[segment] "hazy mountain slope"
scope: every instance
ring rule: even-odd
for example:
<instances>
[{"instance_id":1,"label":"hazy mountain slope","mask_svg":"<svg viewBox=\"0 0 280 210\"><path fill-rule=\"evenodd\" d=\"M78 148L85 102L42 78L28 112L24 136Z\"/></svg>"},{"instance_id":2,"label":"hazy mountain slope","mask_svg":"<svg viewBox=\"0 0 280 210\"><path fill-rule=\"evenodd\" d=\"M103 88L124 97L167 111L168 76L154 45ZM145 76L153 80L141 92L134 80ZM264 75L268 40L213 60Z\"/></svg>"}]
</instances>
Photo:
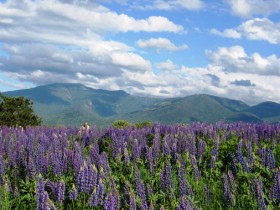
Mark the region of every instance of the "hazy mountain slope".
<instances>
[{"instance_id":1,"label":"hazy mountain slope","mask_svg":"<svg viewBox=\"0 0 280 210\"><path fill-rule=\"evenodd\" d=\"M232 111L242 111L249 108L249 106L243 102L241 101L225 98L214 96L208 96L215 100L223 106Z\"/></svg>"},{"instance_id":2,"label":"hazy mountain slope","mask_svg":"<svg viewBox=\"0 0 280 210\"><path fill-rule=\"evenodd\" d=\"M264 102L246 109L246 111L251 113L257 116L263 120L263 121L270 122L280 122L280 104L274 102L268 101L270 102Z\"/></svg>"},{"instance_id":3,"label":"hazy mountain slope","mask_svg":"<svg viewBox=\"0 0 280 210\"><path fill-rule=\"evenodd\" d=\"M206 95L196 95L180 98L172 99L168 99L148 109L139 111L131 114L126 119L137 119L153 121L157 121L165 123L184 123L196 121L203 121L214 122L225 119L233 114L232 107L237 107L236 109L242 109L236 105L235 106L236 101L227 99L218 100L217 97ZM230 106L231 101L233 101L233 106ZM241 107L248 107L242 104ZM225 107L224 104L229 104Z\"/></svg>"},{"instance_id":4,"label":"hazy mountain slope","mask_svg":"<svg viewBox=\"0 0 280 210\"><path fill-rule=\"evenodd\" d=\"M266 118L280 116L280 104L273 102L264 102L257 105L251 107L246 110L247 111L254 114L259 117L262 118Z\"/></svg>"},{"instance_id":5,"label":"hazy mountain slope","mask_svg":"<svg viewBox=\"0 0 280 210\"><path fill-rule=\"evenodd\" d=\"M34 108L37 114L42 117L45 124L51 124L80 125L84 120L98 125L108 125L117 119L125 119L131 122L149 121L167 123L187 123L197 121L202 121L215 122L220 120L231 121L260 122L265 121L272 122L276 122L280 120L280 104L272 102L266 102L251 107L241 101L203 94L184 97L161 99L163 98L142 97L130 95L123 91L112 91L97 89L93 89L80 84L52 84L24 90L11 91L3 94L11 96L23 96L30 99L34 102Z\"/></svg>"}]
</instances>

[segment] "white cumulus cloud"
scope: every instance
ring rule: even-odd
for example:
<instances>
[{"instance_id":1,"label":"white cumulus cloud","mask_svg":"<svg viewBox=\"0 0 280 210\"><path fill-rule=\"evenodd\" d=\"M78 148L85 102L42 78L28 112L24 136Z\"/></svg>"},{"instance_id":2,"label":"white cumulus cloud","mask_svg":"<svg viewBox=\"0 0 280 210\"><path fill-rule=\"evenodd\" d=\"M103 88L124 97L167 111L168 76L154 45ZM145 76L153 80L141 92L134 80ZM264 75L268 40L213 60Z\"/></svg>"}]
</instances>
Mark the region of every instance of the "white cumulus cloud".
<instances>
[{"instance_id":1,"label":"white cumulus cloud","mask_svg":"<svg viewBox=\"0 0 280 210\"><path fill-rule=\"evenodd\" d=\"M217 51L213 52L208 50L206 53L207 57L209 58L213 65L221 66L225 72L233 72L237 73L240 72L244 72L252 74L263 75L271 75L280 76L280 58L273 54L267 57L263 57L258 53L253 53L250 57L241 46L233 46L228 48L224 47L219 48Z\"/></svg>"},{"instance_id":2,"label":"white cumulus cloud","mask_svg":"<svg viewBox=\"0 0 280 210\"><path fill-rule=\"evenodd\" d=\"M170 59L165 60L167 61L161 62L156 64L156 68L163 71L176 71L178 68L179 67L170 60Z\"/></svg>"},{"instance_id":3,"label":"white cumulus cloud","mask_svg":"<svg viewBox=\"0 0 280 210\"><path fill-rule=\"evenodd\" d=\"M185 9L195 11L203 9L205 7L205 3L201 0L156 0L152 1L147 1L150 2L146 4L142 1L141 0L141 4L137 3L134 3L133 7L136 8L143 10L168 10L181 9Z\"/></svg>"},{"instance_id":4,"label":"white cumulus cloud","mask_svg":"<svg viewBox=\"0 0 280 210\"><path fill-rule=\"evenodd\" d=\"M164 38L161 37L157 38L151 38L147 40L141 40L141 39L137 41L138 46L142 48L153 48L159 50L163 50L176 51L188 49L188 46L184 44L184 45L177 46L170 41L171 40Z\"/></svg>"},{"instance_id":5,"label":"white cumulus cloud","mask_svg":"<svg viewBox=\"0 0 280 210\"><path fill-rule=\"evenodd\" d=\"M280 44L280 22L275 23L270 20L266 18L253 18L255 19L248 20L244 22L237 27L232 29L225 29L224 31L220 31L216 29L211 29L210 33L217 35L229 38L233 38L237 39L243 37L249 40L257 40L266 41L270 43L271 44Z\"/></svg>"},{"instance_id":6,"label":"white cumulus cloud","mask_svg":"<svg viewBox=\"0 0 280 210\"><path fill-rule=\"evenodd\" d=\"M236 39L241 38L241 34L237 31L233 29L226 29L223 31L222 32L216 29L212 29L209 31L213 34L218 35L224 37L230 38L234 38Z\"/></svg>"},{"instance_id":7,"label":"white cumulus cloud","mask_svg":"<svg viewBox=\"0 0 280 210\"><path fill-rule=\"evenodd\" d=\"M227 0L229 1L224 1L226 2L230 5L232 13L237 16L246 18L258 15L268 16L274 13L279 13L280 11L280 1L278 0Z\"/></svg>"}]
</instances>

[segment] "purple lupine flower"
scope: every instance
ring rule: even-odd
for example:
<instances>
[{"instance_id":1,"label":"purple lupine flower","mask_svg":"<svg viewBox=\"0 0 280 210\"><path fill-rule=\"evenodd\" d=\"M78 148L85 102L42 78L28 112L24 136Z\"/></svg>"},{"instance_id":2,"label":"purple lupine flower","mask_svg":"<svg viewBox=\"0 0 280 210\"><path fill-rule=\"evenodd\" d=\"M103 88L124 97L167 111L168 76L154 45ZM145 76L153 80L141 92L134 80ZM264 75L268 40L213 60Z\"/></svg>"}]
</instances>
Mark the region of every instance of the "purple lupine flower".
<instances>
[{"instance_id":1,"label":"purple lupine flower","mask_svg":"<svg viewBox=\"0 0 280 210\"><path fill-rule=\"evenodd\" d=\"M180 163L178 173L179 180L180 196L184 196L186 195L186 191L187 187L186 186L185 173L185 169Z\"/></svg>"},{"instance_id":2,"label":"purple lupine flower","mask_svg":"<svg viewBox=\"0 0 280 210\"><path fill-rule=\"evenodd\" d=\"M53 193L56 199L57 197L57 183L56 182L48 181L47 180L46 186L48 186L51 190Z\"/></svg>"},{"instance_id":3,"label":"purple lupine flower","mask_svg":"<svg viewBox=\"0 0 280 210\"><path fill-rule=\"evenodd\" d=\"M161 183L162 189L164 192L168 193L170 197L172 197L175 195L173 194L174 184L172 174L172 167L169 161L166 161L163 169L162 170L160 175L161 179Z\"/></svg>"},{"instance_id":4,"label":"purple lupine flower","mask_svg":"<svg viewBox=\"0 0 280 210\"><path fill-rule=\"evenodd\" d=\"M124 149L124 160L125 164L127 164L128 165L130 161L130 159L128 151L126 147Z\"/></svg>"},{"instance_id":5,"label":"purple lupine flower","mask_svg":"<svg viewBox=\"0 0 280 210\"><path fill-rule=\"evenodd\" d=\"M90 157L92 164L96 165L99 169L101 163L100 164L100 160L101 162L99 153L99 148L98 146L94 146L90 145Z\"/></svg>"},{"instance_id":6,"label":"purple lupine flower","mask_svg":"<svg viewBox=\"0 0 280 210\"><path fill-rule=\"evenodd\" d=\"M130 210L137 210L137 208L135 196L132 190L129 192L129 202Z\"/></svg>"},{"instance_id":7,"label":"purple lupine flower","mask_svg":"<svg viewBox=\"0 0 280 210\"><path fill-rule=\"evenodd\" d=\"M266 149L264 146L261 150L261 154L262 164L264 168L266 165Z\"/></svg>"},{"instance_id":8,"label":"purple lupine flower","mask_svg":"<svg viewBox=\"0 0 280 210\"><path fill-rule=\"evenodd\" d=\"M194 175L195 181L198 181L200 177L199 168L198 170L197 162L195 156L191 155L189 155L191 160L191 163L193 167L194 171Z\"/></svg>"},{"instance_id":9,"label":"purple lupine flower","mask_svg":"<svg viewBox=\"0 0 280 210\"><path fill-rule=\"evenodd\" d=\"M121 200L120 202L120 196L118 190L115 188L113 188L113 196L115 201L114 204L114 209L120 209L120 204Z\"/></svg>"},{"instance_id":10,"label":"purple lupine flower","mask_svg":"<svg viewBox=\"0 0 280 210\"><path fill-rule=\"evenodd\" d=\"M259 206L261 210L266 210L267 208L266 206L264 197L263 192L263 185L261 177L258 178L257 186L257 190L258 200Z\"/></svg>"},{"instance_id":11,"label":"purple lupine flower","mask_svg":"<svg viewBox=\"0 0 280 210\"><path fill-rule=\"evenodd\" d=\"M219 141L217 140L215 140L214 144L214 148L211 152L212 155L218 156L218 149Z\"/></svg>"},{"instance_id":12,"label":"purple lupine flower","mask_svg":"<svg viewBox=\"0 0 280 210\"><path fill-rule=\"evenodd\" d=\"M43 163L44 149L44 145L40 144L37 147L35 158L36 167L36 171L38 174L42 173Z\"/></svg>"},{"instance_id":13,"label":"purple lupine flower","mask_svg":"<svg viewBox=\"0 0 280 210\"><path fill-rule=\"evenodd\" d=\"M108 158L106 152L102 152L100 156L101 163L100 166L100 172L102 167L103 168L105 173L108 174L109 174L111 170L109 164ZM102 179L106 179L104 178L102 177Z\"/></svg>"},{"instance_id":14,"label":"purple lupine flower","mask_svg":"<svg viewBox=\"0 0 280 210\"><path fill-rule=\"evenodd\" d=\"M84 172L84 166L81 166L80 169L79 173L78 171L77 179L78 191L80 192L84 192L84 185L85 181Z\"/></svg>"},{"instance_id":15,"label":"purple lupine flower","mask_svg":"<svg viewBox=\"0 0 280 210\"><path fill-rule=\"evenodd\" d=\"M100 178L99 181L97 185L95 187L93 192L94 198L93 205L96 206L98 205L99 201L99 199L98 201L99 197L100 183L102 182Z\"/></svg>"},{"instance_id":16,"label":"purple lupine flower","mask_svg":"<svg viewBox=\"0 0 280 210\"><path fill-rule=\"evenodd\" d=\"M148 209L147 201L146 197L145 188L144 184L140 177L140 173L136 165L135 167L135 181L136 191L140 199L141 203L141 208L146 209Z\"/></svg>"},{"instance_id":17,"label":"purple lupine flower","mask_svg":"<svg viewBox=\"0 0 280 210\"><path fill-rule=\"evenodd\" d=\"M274 155L272 150L270 149L268 149L267 152L267 159L266 163L267 165L270 169L271 170L275 168L276 167Z\"/></svg>"},{"instance_id":18,"label":"purple lupine flower","mask_svg":"<svg viewBox=\"0 0 280 210\"><path fill-rule=\"evenodd\" d=\"M190 202L187 198L186 196L182 196L180 200L180 204L179 204L178 208L184 210L193 210L193 207L192 207Z\"/></svg>"},{"instance_id":19,"label":"purple lupine flower","mask_svg":"<svg viewBox=\"0 0 280 210\"><path fill-rule=\"evenodd\" d=\"M123 192L124 190L123 196L125 205L129 205L129 187L130 189L128 181L125 181L124 189Z\"/></svg>"},{"instance_id":20,"label":"purple lupine flower","mask_svg":"<svg viewBox=\"0 0 280 210\"><path fill-rule=\"evenodd\" d=\"M175 141L172 145L171 153L172 155L173 161L176 162L177 146L176 142Z\"/></svg>"},{"instance_id":21,"label":"purple lupine flower","mask_svg":"<svg viewBox=\"0 0 280 210\"><path fill-rule=\"evenodd\" d=\"M201 140L200 139L198 146L198 159L200 159L204 153L206 148L206 144L205 141Z\"/></svg>"},{"instance_id":22,"label":"purple lupine flower","mask_svg":"<svg viewBox=\"0 0 280 210\"><path fill-rule=\"evenodd\" d=\"M104 204L103 207L104 205L104 210L115 210L115 199L112 193L110 191L105 198Z\"/></svg>"},{"instance_id":23,"label":"purple lupine flower","mask_svg":"<svg viewBox=\"0 0 280 210\"><path fill-rule=\"evenodd\" d=\"M135 139L133 144L132 151L133 160L136 161L138 157L139 159L140 156L140 152L139 148L138 141L139 140Z\"/></svg>"},{"instance_id":24,"label":"purple lupine flower","mask_svg":"<svg viewBox=\"0 0 280 210\"><path fill-rule=\"evenodd\" d=\"M44 204L45 200L45 183L43 178L39 177L37 181L36 188L36 210L43 210L43 208L42 208Z\"/></svg>"},{"instance_id":25,"label":"purple lupine flower","mask_svg":"<svg viewBox=\"0 0 280 210\"><path fill-rule=\"evenodd\" d=\"M217 161L217 156L215 155L214 155L211 157L210 168L214 168L215 167L216 159Z\"/></svg>"},{"instance_id":26,"label":"purple lupine flower","mask_svg":"<svg viewBox=\"0 0 280 210\"><path fill-rule=\"evenodd\" d=\"M186 167L185 162L180 154L177 154L177 159L180 165L181 168L182 166L185 170Z\"/></svg>"},{"instance_id":27,"label":"purple lupine flower","mask_svg":"<svg viewBox=\"0 0 280 210\"><path fill-rule=\"evenodd\" d=\"M153 150L153 156L155 160L159 157L160 149L160 134L158 129L156 129L155 134L153 141L153 147L154 145Z\"/></svg>"},{"instance_id":28,"label":"purple lupine flower","mask_svg":"<svg viewBox=\"0 0 280 210\"><path fill-rule=\"evenodd\" d=\"M118 136L116 136L116 133L112 133L111 138L112 136L113 144L113 157L116 158L117 158L118 154L119 156L120 150L121 149L119 144L120 140Z\"/></svg>"},{"instance_id":29,"label":"purple lupine flower","mask_svg":"<svg viewBox=\"0 0 280 210\"><path fill-rule=\"evenodd\" d=\"M277 204L278 203L280 202L280 170L278 169L274 176L274 184L272 189L273 193L272 192L272 196L275 200Z\"/></svg>"},{"instance_id":30,"label":"purple lupine flower","mask_svg":"<svg viewBox=\"0 0 280 210\"><path fill-rule=\"evenodd\" d=\"M233 173L235 176L237 173L237 167L236 166L234 157L232 153L230 152L229 154L230 166Z\"/></svg>"},{"instance_id":31,"label":"purple lupine flower","mask_svg":"<svg viewBox=\"0 0 280 210\"><path fill-rule=\"evenodd\" d=\"M99 193L98 198L99 196L99 201L100 205L103 205L103 202L105 190L105 183L100 176L99 183Z\"/></svg>"},{"instance_id":32,"label":"purple lupine flower","mask_svg":"<svg viewBox=\"0 0 280 210\"><path fill-rule=\"evenodd\" d=\"M228 171L228 173L227 173L231 187L232 191L236 190L235 189L235 181L234 176L232 172L233 171Z\"/></svg>"},{"instance_id":33,"label":"purple lupine flower","mask_svg":"<svg viewBox=\"0 0 280 210\"><path fill-rule=\"evenodd\" d=\"M44 210L50 210L51 208L51 206L49 200L50 200L47 192L45 191L44 190L44 195L43 202L41 204L41 209Z\"/></svg>"},{"instance_id":34,"label":"purple lupine flower","mask_svg":"<svg viewBox=\"0 0 280 210\"><path fill-rule=\"evenodd\" d=\"M224 173L223 175L224 191L224 196L225 200L229 202L228 205L231 205L233 202L233 196L232 194L230 185L227 174Z\"/></svg>"},{"instance_id":35,"label":"purple lupine flower","mask_svg":"<svg viewBox=\"0 0 280 210\"><path fill-rule=\"evenodd\" d=\"M247 159L249 164L252 164L253 160L252 153L252 145L251 141L249 141L247 147Z\"/></svg>"},{"instance_id":36,"label":"purple lupine flower","mask_svg":"<svg viewBox=\"0 0 280 210\"><path fill-rule=\"evenodd\" d=\"M153 190L150 184L146 184L147 194L149 196L153 195Z\"/></svg>"},{"instance_id":37,"label":"purple lupine flower","mask_svg":"<svg viewBox=\"0 0 280 210\"><path fill-rule=\"evenodd\" d=\"M246 161L245 160L243 154L242 156L242 151L241 153L239 149L237 152L237 160L240 162L243 169L245 171L248 173L250 172L250 170L248 166Z\"/></svg>"},{"instance_id":38,"label":"purple lupine flower","mask_svg":"<svg viewBox=\"0 0 280 210\"><path fill-rule=\"evenodd\" d=\"M90 192L94 187L97 183L98 177L98 171L95 165L94 164L90 164L89 169L89 173L88 184L90 191L89 189L89 194ZM103 169L104 168L101 168L102 174L104 174Z\"/></svg>"},{"instance_id":39,"label":"purple lupine flower","mask_svg":"<svg viewBox=\"0 0 280 210\"><path fill-rule=\"evenodd\" d=\"M189 154L195 156L196 154L196 149L195 140L195 136L193 136L190 138L189 145Z\"/></svg>"},{"instance_id":40,"label":"purple lupine flower","mask_svg":"<svg viewBox=\"0 0 280 210\"><path fill-rule=\"evenodd\" d=\"M146 154L149 165L149 167L151 175L155 174L154 173L154 162L153 158L152 154L153 156L153 151L151 147L148 147L147 150L147 156Z\"/></svg>"},{"instance_id":41,"label":"purple lupine flower","mask_svg":"<svg viewBox=\"0 0 280 210\"><path fill-rule=\"evenodd\" d=\"M84 172L85 174L85 192L89 194L90 194L93 188L93 187L94 171L92 166L93 165L89 163L89 162L88 160L86 167L85 165L86 171Z\"/></svg>"},{"instance_id":42,"label":"purple lupine flower","mask_svg":"<svg viewBox=\"0 0 280 210\"><path fill-rule=\"evenodd\" d=\"M27 168L28 166L27 172L28 176L32 179L34 178L36 172L35 171L35 167L33 159L30 155L28 158L28 163Z\"/></svg>"},{"instance_id":43,"label":"purple lupine flower","mask_svg":"<svg viewBox=\"0 0 280 210\"><path fill-rule=\"evenodd\" d=\"M88 205L90 207L92 207L94 202L94 197L96 189L96 187L92 193L89 198Z\"/></svg>"},{"instance_id":44,"label":"purple lupine flower","mask_svg":"<svg viewBox=\"0 0 280 210\"><path fill-rule=\"evenodd\" d=\"M57 200L60 204L61 203L64 201L65 195L65 184L63 180L57 183Z\"/></svg>"},{"instance_id":45,"label":"purple lupine flower","mask_svg":"<svg viewBox=\"0 0 280 210\"><path fill-rule=\"evenodd\" d=\"M168 144L166 139L165 138L163 145L163 152L164 156L166 156L170 155L170 149L169 144Z\"/></svg>"},{"instance_id":46,"label":"purple lupine flower","mask_svg":"<svg viewBox=\"0 0 280 210\"><path fill-rule=\"evenodd\" d=\"M74 184L73 184L72 188L69 193L69 200L72 200L70 201L75 200L76 200L78 196L78 193L76 188Z\"/></svg>"},{"instance_id":47,"label":"purple lupine flower","mask_svg":"<svg viewBox=\"0 0 280 210\"><path fill-rule=\"evenodd\" d=\"M99 172L99 176L102 180L106 180L106 175L103 169L103 167L101 167ZM97 178L96 183L98 180Z\"/></svg>"},{"instance_id":48,"label":"purple lupine flower","mask_svg":"<svg viewBox=\"0 0 280 210\"><path fill-rule=\"evenodd\" d=\"M56 210L56 208L53 203L49 198L49 196L47 192L45 190L45 183L43 178L41 177L39 177L37 181L36 192L36 210L48 210L52 209Z\"/></svg>"},{"instance_id":49,"label":"purple lupine flower","mask_svg":"<svg viewBox=\"0 0 280 210\"><path fill-rule=\"evenodd\" d=\"M252 178L250 181L250 185L249 183L250 187L249 185L250 191L250 193L253 195L257 195L257 181L256 183L255 179Z\"/></svg>"},{"instance_id":50,"label":"purple lupine flower","mask_svg":"<svg viewBox=\"0 0 280 210\"><path fill-rule=\"evenodd\" d=\"M242 154L243 140L241 139L238 144L237 152Z\"/></svg>"},{"instance_id":51,"label":"purple lupine flower","mask_svg":"<svg viewBox=\"0 0 280 210\"><path fill-rule=\"evenodd\" d=\"M5 172L6 166L3 156L4 155L0 155L0 185L3 180L3 179Z\"/></svg>"}]
</instances>

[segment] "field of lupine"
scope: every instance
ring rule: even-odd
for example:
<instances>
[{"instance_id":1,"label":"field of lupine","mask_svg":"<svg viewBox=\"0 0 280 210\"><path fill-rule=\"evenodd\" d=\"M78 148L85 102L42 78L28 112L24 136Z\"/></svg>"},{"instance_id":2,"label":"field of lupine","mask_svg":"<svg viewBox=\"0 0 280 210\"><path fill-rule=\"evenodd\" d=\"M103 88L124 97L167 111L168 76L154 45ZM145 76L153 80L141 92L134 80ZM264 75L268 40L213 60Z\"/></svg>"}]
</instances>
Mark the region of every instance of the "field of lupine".
<instances>
[{"instance_id":1,"label":"field of lupine","mask_svg":"<svg viewBox=\"0 0 280 210\"><path fill-rule=\"evenodd\" d=\"M156 125L140 128L135 127L98 129L93 127L87 132L80 134L78 128L70 127L28 127L24 130L19 128L0 127L0 209L7 209L123 209L182 209L186 210L197 209L280 209L280 142L280 124L254 124L236 123L228 124L220 122L215 124L199 123L188 125Z\"/></svg>"}]
</instances>

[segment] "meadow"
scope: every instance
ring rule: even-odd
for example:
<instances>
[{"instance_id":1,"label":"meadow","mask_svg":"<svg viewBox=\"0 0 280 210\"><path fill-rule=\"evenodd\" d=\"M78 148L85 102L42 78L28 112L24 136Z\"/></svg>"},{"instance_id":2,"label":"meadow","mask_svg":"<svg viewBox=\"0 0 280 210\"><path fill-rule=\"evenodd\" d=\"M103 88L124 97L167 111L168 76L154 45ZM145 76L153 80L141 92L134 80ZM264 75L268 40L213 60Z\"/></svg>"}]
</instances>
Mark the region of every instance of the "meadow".
<instances>
[{"instance_id":1,"label":"meadow","mask_svg":"<svg viewBox=\"0 0 280 210\"><path fill-rule=\"evenodd\" d=\"M232 209L280 209L280 124L273 124L229 123L219 122L215 124L197 123L185 125L168 125L156 124L148 126L109 127L101 129L93 126L90 130L79 133L79 129L75 127L46 127L42 126L22 128L11 128L4 126L0 127L0 208L4 210L13 209L35 209L39 210L48 209L144 209L180 209L184 210L199 209L207 210Z\"/></svg>"}]
</instances>

